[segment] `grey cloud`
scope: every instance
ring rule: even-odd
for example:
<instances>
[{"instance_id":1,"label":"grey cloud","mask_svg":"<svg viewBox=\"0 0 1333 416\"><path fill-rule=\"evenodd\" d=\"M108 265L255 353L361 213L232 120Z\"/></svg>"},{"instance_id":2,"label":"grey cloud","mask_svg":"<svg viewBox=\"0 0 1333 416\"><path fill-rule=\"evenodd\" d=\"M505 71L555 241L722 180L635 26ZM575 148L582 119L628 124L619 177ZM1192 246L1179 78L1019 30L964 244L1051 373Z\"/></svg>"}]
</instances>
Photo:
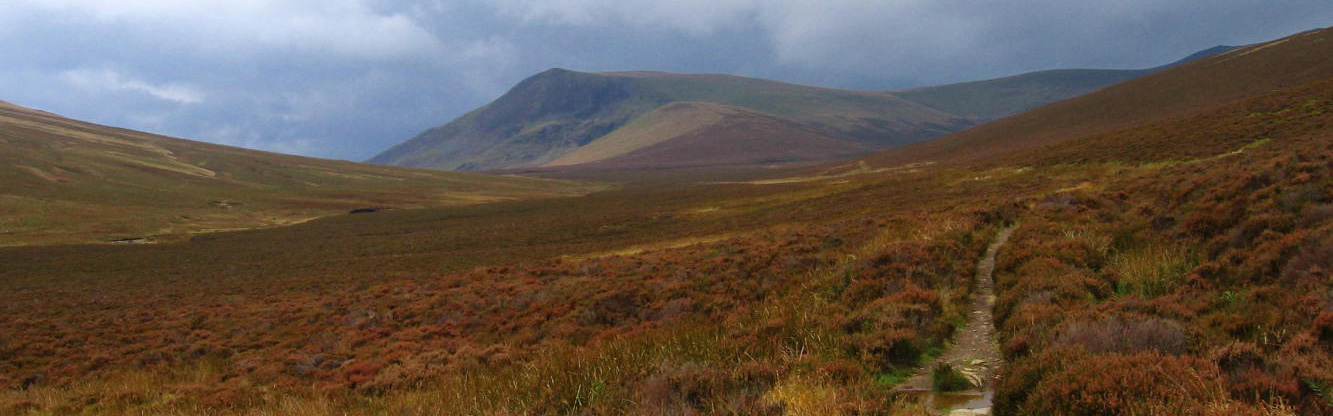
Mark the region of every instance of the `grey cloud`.
<instances>
[{"instance_id":1,"label":"grey cloud","mask_svg":"<svg viewBox=\"0 0 1333 416\"><path fill-rule=\"evenodd\" d=\"M686 0L664 1L631 0L617 1L588 0L494 0L487 3L494 5L501 15L517 18L526 23L536 22L579 25L596 25L614 21L638 28L681 31L693 35L710 35L722 28L752 15L766 3L759 0Z\"/></svg>"},{"instance_id":2,"label":"grey cloud","mask_svg":"<svg viewBox=\"0 0 1333 416\"><path fill-rule=\"evenodd\" d=\"M591 0L500 0L492 2L501 13L519 16L525 24L580 26L622 25L648 29L672 29L691 34L710 33L751 20L761 29L760 38L777 59L768 63L770 73L832 72L854 77L904 80L916 84L951 82L1061 66L1138 68L1161 64L1197 50L1223 43L1240 44L1260 41L1327 24L1333 16L1333 11L1320 1L1223 0L1205 3L1177 0L1134 0L1114 1L1020 0L998 2L990 0L855 0L821 1L777 0L724 0L708 2L667 2L681 6L657 7L653 0L623 0L610 4Z\"/></svg>"},{"instance_id":3,"label":"grey cloud","mask_svg":"<svg viewBox=\"0 0 1333 416\"><path fill-rule=\"evenodd\" d=\"M77 69L62 72L59 76L74 87L97 91L114 90L140 92L159 99L182 104L196 104L203 101L204 95L192 86L172 83L160 84L151 84L142 80L127 79L117 72L109 69Z\"/></svg>"},{"instance_id":4,"label":"grey cloud","mask_svg":"<svg viewBox=\"0 0 1333 416\"><path fill-rule=\"evenodd\" d=\"M18 1L29 5L36 13L71 26L114 27L127 28L142 36L135 40L152 46L190 55L214 56L231 52L246 54L262 51L289 53L328 54L346 58L376 60L406 57L427 53L437 48L436 40L405 13L377 13L358 0L329 0L317 2L249 0L203 0L156 2L91 2L74 0Z\"/></svg>"},{"instance_id":5,"label":"grey cloud","mask_svg":"<svg viewBox=\"0 0 1333 416\"><path fill-rule=\"evenodd\" d=\"M1328 24L1333 13L1321 0L1222 0L1204 3L1180 0L1073 1L797 0L485 0L420 1L370 0L204 0L161 2L89 2L77 0L16 0L0 3L0 99L106 124L259 149L359 160L492 100L522 78L552 66L591 71L642 69L688 72L720 72L843 88L888 89L983 78L1054 67L1144 67L1164 63L1212 45L1256 42Z\"/></svg>"}]
</instances>

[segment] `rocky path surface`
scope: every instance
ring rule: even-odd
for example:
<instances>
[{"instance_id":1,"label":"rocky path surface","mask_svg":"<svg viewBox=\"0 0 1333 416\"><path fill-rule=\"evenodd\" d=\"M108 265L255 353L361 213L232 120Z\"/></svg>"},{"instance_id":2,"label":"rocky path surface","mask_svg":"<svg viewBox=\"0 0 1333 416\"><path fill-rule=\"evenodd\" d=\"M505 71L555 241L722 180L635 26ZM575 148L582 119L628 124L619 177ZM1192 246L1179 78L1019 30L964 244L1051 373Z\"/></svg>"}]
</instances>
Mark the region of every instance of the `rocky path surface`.
<instances>
[{"instance_id":1,"label":"rocky path surface","mask_svg":"<svg viewBox=\"0 0 1333 416\"><path fill-rule=\"evenodd\" d=\"M1017 227L1010 227L999 232L978 265L975 276L977 286L972 296L970 317L965 327L955 334L953 342L941 356L921 369L917 374L898 387L900 391L926 395L926 405L941 410L951 409L948 415L989 415L994 381L1003 360L995 338L995 329L993 323L993 309L995 301L993 275L996 253L1007 241ZM968 378L976 388L971 391L952 393L932 393L930 370L940 363L947 363Z\"/></svg>"}]
</instances>

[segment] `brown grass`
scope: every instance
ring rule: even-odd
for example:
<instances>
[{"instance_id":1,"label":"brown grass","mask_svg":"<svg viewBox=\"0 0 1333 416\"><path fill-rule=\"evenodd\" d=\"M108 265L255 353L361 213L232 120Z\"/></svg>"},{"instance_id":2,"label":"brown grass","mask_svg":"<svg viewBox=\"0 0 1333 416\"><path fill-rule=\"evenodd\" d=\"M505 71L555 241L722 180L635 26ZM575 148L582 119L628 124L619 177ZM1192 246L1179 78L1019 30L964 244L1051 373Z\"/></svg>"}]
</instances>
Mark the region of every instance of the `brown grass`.
<instances>
[{"instance_id":1,"label":"brown grass","mask_svg":"<svg viewBox=\"0 0 1333 416\"><path fill-rule=\"evenodd\" d=\"M846 183L723 184L635 187L583 197L325 218L290 227L196 236L187 243L126 247L98 245L0 248L0 414L925 414L889 389L945 342L966 307L973 271L986 242L1003 223L1023 223L997 259L995 318L1008 364L996 392L997 412L1015 414L1328 414L1333 408L1333 314L1330 310L1329 247L1333 245L1329 119L1320 104L1333 85L1325 80L1182 118L1199 127L1236 126L1236 136L1191 135L1186 146L1218 152L1177 157L1171 129L1134 132L1156 156L1129 160L1087 158L1106 148L1074 145L1054 154L1015 154L1013 160L1045 160L1028 166L929 166L916 173L886 172L849 176ZM1295 40L1232 59L1241 62L1302 44ZM1252 126L1272 126L1273 137L1252 137ZM677 247L694 236L728 236Z\"/></svg>"}]
</instances>

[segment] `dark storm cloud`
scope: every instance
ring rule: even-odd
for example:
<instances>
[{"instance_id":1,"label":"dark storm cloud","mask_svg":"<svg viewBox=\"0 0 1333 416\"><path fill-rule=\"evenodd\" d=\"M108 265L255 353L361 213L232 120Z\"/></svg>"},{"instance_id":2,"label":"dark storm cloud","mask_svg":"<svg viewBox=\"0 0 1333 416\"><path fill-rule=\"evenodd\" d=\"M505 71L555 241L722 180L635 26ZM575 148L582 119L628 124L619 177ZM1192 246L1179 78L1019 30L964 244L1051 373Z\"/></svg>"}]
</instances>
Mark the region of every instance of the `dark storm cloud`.
<instances>
[{"instance_id":1,"label":"dark storm cloud","mask_svg":"<svg viewBox=\"0 0 1333 416\"><path fill-rule=\"evenodd\" d=\"M1040 0L996 1L969 0L843 1L743 0L497 0L419 1L358 0L290 1L236 0L86 2L74 0L19 0L0 3L0 99L102 123L233 145L325 157L359 160L489 101L523 77L553 66L592 71L637 69L729 73L844 88L891 89L993 77L1056 67L1148 68L1213 45L1252 43L1330 24L1333 12L1323 1L1222 0L1203 3L1175 0L1076 1Z\"/></svg>"}]
</instances>

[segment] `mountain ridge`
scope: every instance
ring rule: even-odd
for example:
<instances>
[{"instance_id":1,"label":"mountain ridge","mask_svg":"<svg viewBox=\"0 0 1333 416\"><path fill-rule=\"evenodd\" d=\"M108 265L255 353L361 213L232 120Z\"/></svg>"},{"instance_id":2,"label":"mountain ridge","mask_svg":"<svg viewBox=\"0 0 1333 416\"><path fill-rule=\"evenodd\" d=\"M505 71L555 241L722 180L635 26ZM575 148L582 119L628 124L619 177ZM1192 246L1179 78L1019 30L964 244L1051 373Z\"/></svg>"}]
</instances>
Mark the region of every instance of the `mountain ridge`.
<instances>
[{"instance_id":1,"label":"mountain ridge","mask_svg":"<svg viewBox=\"0 0 1333 416\"><path fill-rule=\"evenodd\" d=\"M1156 67L1140 69L1097 69L1077 68L1034 71L1011 76L977 81L922 87L885 92L943 111L970 118L982 123L1010 116L1045 104L1088 93L1104 87L1229 51L1239 47L1220 45L1191 54L1177 61Z\"/></svg>"},{"instance_id":2,"label":"mountain ridge","mask_svg":"<svg viewBox=\"0 0 1333 416\"><path fill-rule=\"evenodd\" d=\"M1055 145L1088 135L1184 115L1223 105L1237 99L1326 78L1333 70L1333 30L1319 29L1272 41L1246 46L1182 64L1172 69L1192 68L1188 71L1162 71L1140 77L1081 96L1058 102L1024 113L928 142L917 143L866 157L862 161L878 166L896 166L927 161L958 163Z\"/></svg>"},{"instance_id":3,"label":"mountain ridge","mask_svg":"<svg viewBox=\"0 0 1333 416\"><path fill-rule=\"evenodd\" d=\"M586 73L553 68L522 81L499 99L440 127L433 128L368 160L373 163L466 170L494 169L539 166L602 137L657 108L673 102L700 101L746 108L795 121L835 139L882 148L916 141L969 125L967 121L899 98L880 93L811 87L773 81L718 74L676 74L643 71L604 73Z\"/></svg>"},{"instance_id":4,"label":"mountain ridge","mask_svg":"<svg viewBox=\"0 0 1333 416\"><path fill-rule=\"evenodd\" d=\"M862 91L807 86L777 81L722 74L671 73L658 71L621 71L594 73L552 68L523 80L499 98L451 122L426 131L367 160L372 163L453 170L576 169L590 154L616 146L596 143L608 137L613 143L630 135L644 135L643 129L635 130L635 123L663 106L683 102L710 103L753 110L744 117L758 117L752 123L764 123L776 116L792 123L778 123L796 128L786 138L805 137L828 146L833 138L843 150L861 146L868 153L934 138L1036 107L1232 49L1219 45L1163 66L1137 70L1102 70L1072 69L1041 71L990 80L896 91ZM735 148L733 165L743 166L765 158L748 157ZM825 160L825 152L802 158L797 155L783 159L806 162ZM666 142L676 137L667 132L669 137L644 138L645 142ZM642 167L659 164L641 158ZM682 153L699 153L683 148L676 148ZM678 162L678 155L662 154ZM723 162L719 159L712 159L711 166ZM812 149L820 146L795 145ZM701 126L676 128L690 130Z\"/></svg>"}]
</instances>

